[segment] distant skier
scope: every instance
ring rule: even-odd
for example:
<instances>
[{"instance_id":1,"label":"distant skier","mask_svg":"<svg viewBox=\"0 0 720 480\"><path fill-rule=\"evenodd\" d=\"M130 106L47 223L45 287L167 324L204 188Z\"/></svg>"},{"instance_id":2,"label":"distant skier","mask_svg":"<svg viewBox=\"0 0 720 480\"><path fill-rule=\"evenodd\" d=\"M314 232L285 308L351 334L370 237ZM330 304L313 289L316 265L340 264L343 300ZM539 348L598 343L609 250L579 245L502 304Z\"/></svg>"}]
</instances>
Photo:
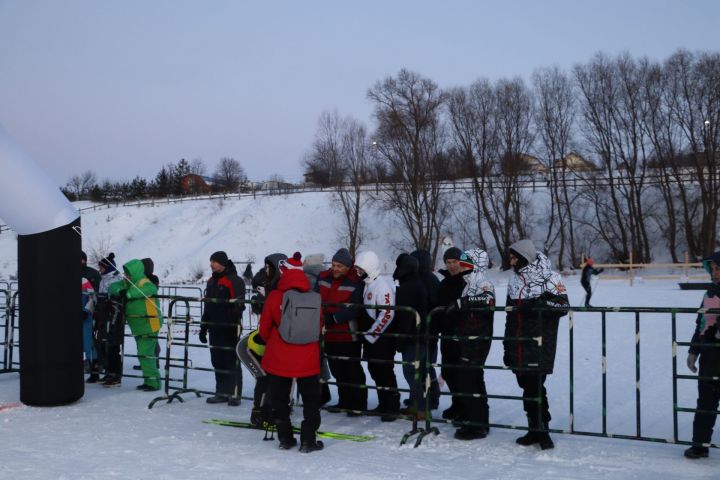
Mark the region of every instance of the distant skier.
<instances>
[{"instance_id":1,"label":"distant skier","mask_svg":"<svg viewBox=\"0 0 720 480\"><path fill-rule=\"evenodd\" d=\"M692 338L687 359L688 368L694 373L698 372L696 365L699 356L699 372L697 410L694 417L693 426L693 445L684 452L685 457L693 459L708 457L713 428L717 417L716 413L720 399L720 383L717 379L720 375L720 321L719 315L706 313L702 313L697 316L695 333ZM720 250L703 261L704 268L710 273L712 283L703 297L702 308L709 308L716 309L720 308Z\"/></svg>"},{"instance_id":2,"label":"distant skier","mask_svg":"<svg viewBox=\"0 0 720 480\"><path fill-rule=\"evenodd\" d=\"M597 269L593 268L594 266L594 262L592 258L587 258L585 265L583 268L581 276L581 284L586 292L585 307L591 307L590 301L592 294L591 280L593 275L598 275L604 271L604 268Z\"/></svg>"}]
</instances>

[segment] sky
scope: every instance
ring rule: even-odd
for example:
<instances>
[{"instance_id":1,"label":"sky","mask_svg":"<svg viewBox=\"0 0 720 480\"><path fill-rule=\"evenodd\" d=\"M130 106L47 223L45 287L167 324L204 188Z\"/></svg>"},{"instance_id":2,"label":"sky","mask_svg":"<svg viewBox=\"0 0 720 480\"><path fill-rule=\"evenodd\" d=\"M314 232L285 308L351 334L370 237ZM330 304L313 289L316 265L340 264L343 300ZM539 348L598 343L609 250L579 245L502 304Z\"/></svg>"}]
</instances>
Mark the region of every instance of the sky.
<instances>
[{"instance_id":1,"label":"sky","mask_svg":"<svg viewBox=\"0 0 720 480\"><path fill-rule=\"evenodd\" d=\"M163 165L182 159L202 159L211 174L220 157L239 159L251 180L264 180L276 174L291 182L302 180L302 158L311 146L321 112L331 110L357 118L373 129L372 107L365 94L377 82L408 67L444 87L467 86L480 77L495 79L519 76L528 80L535 69L557 65L564 70L588 60L598 51L613 55L623 52L662 60L681 47L694 51L718 51L720 44L717 33L720 3L716 0L505 1L364 0L360 2L321 0L286 1L198 0L62 0L0 0L0 123L60 186L72 175L92 169L100 179L153 178Z\"/></svg>"}]
</instances>

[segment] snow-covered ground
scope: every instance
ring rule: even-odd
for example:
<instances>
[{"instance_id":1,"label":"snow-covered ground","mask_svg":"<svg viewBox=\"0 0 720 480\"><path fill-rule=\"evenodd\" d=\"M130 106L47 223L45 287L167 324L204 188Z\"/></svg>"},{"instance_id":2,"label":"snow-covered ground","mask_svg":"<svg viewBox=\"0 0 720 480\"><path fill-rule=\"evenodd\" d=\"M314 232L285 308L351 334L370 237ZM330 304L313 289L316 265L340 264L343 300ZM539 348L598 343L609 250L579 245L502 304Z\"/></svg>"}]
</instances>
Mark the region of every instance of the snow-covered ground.
<instances>
[{"instance_id":1,"label":"snow-covered ground","mask_svg":"<svg viewBox=\"0 0 720 480\"><path fill-rule=\"evenodd\" d=\"M308 455L278 450L276 442L262 442L263 432L206 425L203 418L249 419L251 402L246 400L238 407L205 404L205 399L186 394L184 403L158 403L152 410L146 407L156 394L135 391L138 378L126 378L118 390L88 384L83 400L65 407L37 408L22 406L1 408L19 401L18 374L0 374L0 479L174 479L335 478L350 479L405 478L605 479L609 478L668 479L720 478L720 451L712 449L710 459L691 461L681 456L685 446L553 433L556 449L549 451L517 446L513 440L523 432L495 427L486 439L467 442L453 440L453 427L439 423L440 436L426 438L418 449L398 443L411 424L405 420L387 424L374 417L354 418L323 412L322 430L374 435L367 444L326 439L326 450ZM186 282L198 274L208 276L208 258L213 251L225 249L235 261L255 260L254 270L270 252L323 252L328 259L341 244L338 234L341 218L328 193L316 193L287 197L201 201L151 207L115 207L82 214L83 240L87 252L115 253L118 260L151 256L163 283ZM642 315L640 322L640 388L643 436L672 439L672 349L670 314ZM615 313L607 315L607 432L634 436L636 427L635 315ZM602 384L601 315L584 313L574 315L574 429L599 432L602 427ZM631 288L627 281L601 278L592 304L600 306L698 307L701 291L680 291L675 280L638 280ZM568 430L570 423L569 332L567 316L561 323L555 372L547 382L554 429ZM368 213L365 247L375 249L391 266L401 242L391 214ZM524 415L519 401L491 399L491 423L524 426ZM0 233L0 280L16 273L16 245L14 233ZM488 370L486 379L490 395L520 395L513 376L509 371ZM679 380L679 407L694 407L696 388L694 381ZM211 372L191 371L188 387L211 391L214 383ZM688 341L694 326L694 315L677 316L678 341ZM584 296L577 275L565 277L572 304L580 305ZM210 367L209 353L203 348L189 349L194 367ZM689 441L693 414L679 414L679 439ZM508 275L494 270L490 274L502 304ZM502 344L495 341L487 364L502 365ZM495 335L503 335L504 314L496 313ZM685 347L678 350L678 373L685 373ZM252 395L253 382L246 373L243 394ZM376 405L375 393L370 393L370 409ZM131 374L133 361L128 359L125 372ZM131 338L127 343L129 354L134 346ZM443 396L441 411L450 400ZM299 422L299 408L293 420Z\"/></svg>"},{"instance_id":2,"label":"snow-covered ground","mask_svg":"<svg viewBox=\"0 0 720 480\"><path fill-rule=\"evenodd\" d=\"M684 446L554 433L556 448L551 451L519 447L513 441L522 432L494 427L487 439L465 442L452 439L453 427L440 423L440 436L426 438L419 448L398 445L410 425L406 420L387 424L374 417L349 418L343 415L323 412L322 430L374 435L372 442L357 443L341 440L326 440L326 450L304 456L296 451L279 451L276 442L262 442L263 432L214 426L201 423L206 418L249 419L251 401L243 401L240 407L206 404L203 399L185 393L185 403L158 403L151 410L146 407L155 395L134 390L140 380L127 377L119 390L89 384L82 400L70 406L50 408L18 407L0 411L0 478L47 479L86 479L109 478L137 479L254 478L437 478L575 479L637 478L641 479L718 478L720 452L712 450L710 460L690 461L681 456ZM672 438L671 346L669 315L657 315L641 319L641 395L643 435ZM634 316L617 314L608 318L607 336L608 432L618 434L635 434L635 407ZM575 315L575 429L598 431L601 427L601 386L600 323L595 314ZM629 288L627 282L600 280L595 304L622 306L697 306L702 293L680 291L673 281L642 281ZM562 321L556 371L547 381L554 428L565 429L569 426L568 319ZM491 400L491 422L522 426L524 417L519 401ZM506 371L490 371L487 377L489 394L519 395L512 374ZM18 374L0 374L0 405L18 402ZM210 372L192 372L189 387L212 390L213 380ZM680 406L694 406L695 385L689 381L680 381ZM678 317L678 340L687 340L692 333L692 315ZM190 349L194 366L210 366L206 349ZM680 414L680 439L689 440L692 414ZM498 341L493 346L488 364L500 365L502 349ZM581 288L574 282L568 285L573 304L582 300ZM506 283L503 275L495 275L499 297L503 298ZM504 314L496 314L496 334L501 335ZM251 396L253 384L245 375L244 396ZM679 371L684 372L684 348L679 351ZM126 361L126 373L133 373L130 361ZM300 421L299 410L294 415L295 423ZM447 405L448 397L443 397L441 408ZM376 395L370 392L371 408Z\"/></svg>"}]
</instances>

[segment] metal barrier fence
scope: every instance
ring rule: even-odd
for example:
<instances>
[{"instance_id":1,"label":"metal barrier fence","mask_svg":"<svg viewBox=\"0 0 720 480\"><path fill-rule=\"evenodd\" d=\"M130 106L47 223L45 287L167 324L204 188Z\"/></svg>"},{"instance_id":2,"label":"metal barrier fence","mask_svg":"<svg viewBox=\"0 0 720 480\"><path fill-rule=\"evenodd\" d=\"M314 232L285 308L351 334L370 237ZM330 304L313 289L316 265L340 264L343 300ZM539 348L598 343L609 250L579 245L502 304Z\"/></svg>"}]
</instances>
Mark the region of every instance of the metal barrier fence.
<instances>
[{"instance_id":1,"label":"metal barrier fence","mask_svg":"<svg viewBox=\"0 0 720 480\"><path fill-rule=\"evenodd\" d=\"M691 338L697 313L720 314L720 310L681 308L591 308L569 307L567 315L560 320L555 371L547 381L548 397L554 419L549 432L689 445L689 421L680 422L681 415L698 411L688 406L698 397L694 384L701 376L678 374L677 358L691 344L678 340L678 321L684 325L684 337ZM163 395L153 399L150 408L160 401L182 400L181 394L215 394L192 387L192 372L216 372L213 368L194 365L192 349L229 348L208 346L196 342L193 337L199 328L203 304L222 301L189 296L161 295L160 299L166 312L164 331L157 337L166 343L160 359L165 361L161 374L164 387ZM513 423L520 416L518 407L506 407L507 401L540 401L540 398L525 398L517 395L518 387L509 380L511 371L502 361L503 348L496 343L508 339L504 336L474 337L385 333L386 337L413 338L417 360L424 344L426 353L437 340L489 340L494 345L485 364L473 367L486 370L487 398L491 405L490 423L454 422L460 425L527 430L526 426ZM415 384L394 389L399 393L408 393L419 384L426 401L425 415L396 415L413 421L412 429L402 437L402 444L417 434L415 446L419 446L426 435L439 433L436 424L453 422L433 416L428 401L431 368L451 367L463 371L468 365L444 364L426 356L425 365L399 360L368 360L360 358L336 357L361 362L413 366ZM17 371L13 353L18 344L16 314L18 293L0 289L0 319L3 329L3 372ZM495 331L503 331L505 318L496 312L512 312L514 307L493 307ZM417 327L425 323L425 331L430 331L432 313L424 321L410 307L390 307L414 315ZM351 385L328 381L329 385L380 391L388 388L370 384ZM255 329L256 317L246 308L242 324ZM442 396L478 395L462 392L441 392ZM608 342L621 346L613 349L615 357L608 357ZM515 338L536 343L542 349L542 338ZM373 308L366 305L332 304L350 308ZM232 300L228 303L242 303L249 307L253 300ZM577 337L581 337L582 351L576 349ZM194 293L199 287L171 287L188 289ZM720 382L718 377L702 378L707 380ZM616 368L626 362L630 367ZM126 377L143 377L124 373ZM138 357L126 352L125 357ZM376 305L381 310L389 307Z\"/></svg>"}]
</instances>

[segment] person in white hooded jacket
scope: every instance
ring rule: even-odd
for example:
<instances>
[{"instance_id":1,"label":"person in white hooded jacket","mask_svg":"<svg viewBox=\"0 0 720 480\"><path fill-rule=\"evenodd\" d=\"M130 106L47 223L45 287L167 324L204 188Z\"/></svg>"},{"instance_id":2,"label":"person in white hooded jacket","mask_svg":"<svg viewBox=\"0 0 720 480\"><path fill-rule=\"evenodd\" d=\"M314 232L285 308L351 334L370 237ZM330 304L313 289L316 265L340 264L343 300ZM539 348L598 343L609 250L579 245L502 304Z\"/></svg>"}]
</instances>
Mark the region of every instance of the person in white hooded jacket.
<instances>
[{"instance_id":1,"label":"person in white hooded jacket","mask_svg":"<svg viewBox=\"0 0 720 480\"><path fill-rule=\"evenodd\" d=\"M373 306L395 307L395 287L389 279L380 275L380 262L376 254L371 251L365 251L358 254L355 261L355 267L359 277L364 280L363 303L368 306L365 311L366 315L359 321L359 327L363 334L363 358L368 364L368 370L377 387L384 387L377 390L378 407L371 412L381 415L381 421L392 421L396 419L400 408L400 397L397 387L397 381L394 371L394 362L395 350L394 339L384 334L391 332L394 315L394 310L390 308L378 308Z\"/></svg>"}]
</instances>

